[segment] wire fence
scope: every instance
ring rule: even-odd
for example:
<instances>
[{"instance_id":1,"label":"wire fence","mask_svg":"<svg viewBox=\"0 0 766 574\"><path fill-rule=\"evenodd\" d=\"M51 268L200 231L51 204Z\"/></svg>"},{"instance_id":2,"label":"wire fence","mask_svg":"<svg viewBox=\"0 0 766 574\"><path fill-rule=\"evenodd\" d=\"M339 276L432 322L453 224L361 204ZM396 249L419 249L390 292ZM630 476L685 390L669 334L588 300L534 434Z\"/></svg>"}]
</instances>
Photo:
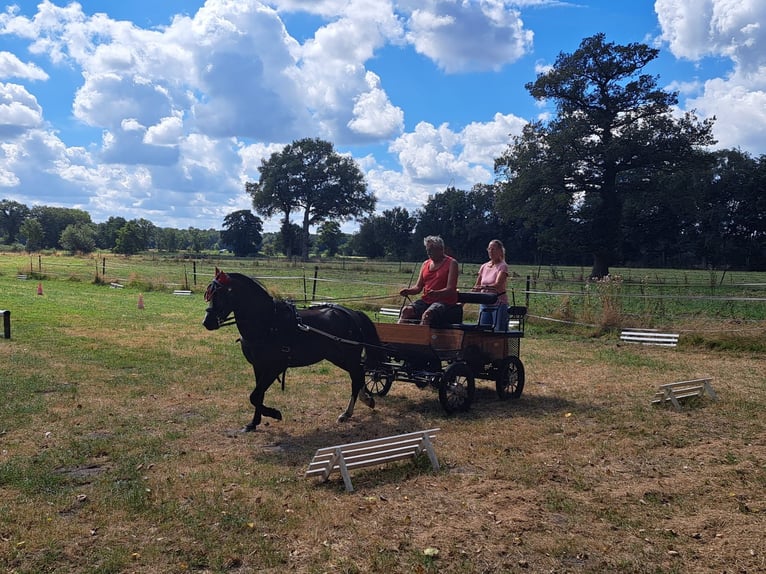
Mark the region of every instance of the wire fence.
<instances>
[{"instance_id":1,"label":"wire fence","mask_svg":"<svg viewBox=\"0 0 766 574\"><path fill-rule=\"evenodd\" d=\"M583 268L540 267L524 270L522 266L511 266L514 275L509 281L509 298L512 304L527 306L531 317L558 322L606 327L629 323L633 326L645 326L703 318L721 321L766 322L766 273L703 270L616 269L613 275L601 281L589 281ZM213 278L216 267L255 276L278 296L305 304L318 301L340 302L370 310L400 303L399 288L415 283L420 263L341 259L309 263L275 258L244 259L153 256L128 257L109 255L83 257L36 255L25 257L16 255L15 270L19 278L87 281L123 287L134 287L143 291L180 289L201 292ZM460 290L470 290L480 264L461 264Z\"/></svg>"}]
</instances>

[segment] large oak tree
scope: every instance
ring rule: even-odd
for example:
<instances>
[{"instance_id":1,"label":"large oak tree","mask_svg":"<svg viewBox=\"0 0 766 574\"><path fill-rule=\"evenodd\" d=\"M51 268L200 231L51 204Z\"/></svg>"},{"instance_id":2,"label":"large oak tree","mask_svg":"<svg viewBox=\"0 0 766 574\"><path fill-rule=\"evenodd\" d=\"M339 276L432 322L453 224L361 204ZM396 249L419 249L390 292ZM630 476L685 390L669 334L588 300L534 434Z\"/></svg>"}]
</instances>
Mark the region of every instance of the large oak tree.
<instances>
[{"instance_id":1,"label":"large oak tree","mask_svg":"<svg viewBox=\"0 0 766 574\"><path fill-rule=\"evenodd\" d=\"M301 253L304 260L308 258L310 228L326 221L345 221L373 212L376 202L375 197L368 191L362 172L352 158L338 154L331 143L320 139L305 138L293 142L261 162L259 182L246 182L246 190L252 197L255 211L265 217L270 217L278 213L283 214L283 225L290 225L290 214L295 211L302 211Z\"/></svg>"},{"instance_id":2,"label":"large oak tree","mask_svg":"<svg viewBox=\"0 0 766 574\"><path fill-rule=\"evenodd\" d=\"M639 42L621 46L606 42L603 33L582 40L578 49L571 54L561 53L551 69L541 74L525 87L535 99L555 102L557 114L551 121L529 124L495 163L496 170L503 179L500 206L507 218L523 212L541 221L552 218L533 211L540 208L560 209L580 232L580 239L593 256L592 277L607 276L621 243L621 222L623 201L626 196L640 191L630 185L629 171L663 170L670 172L681 168L699 148L714 143L711 134L713 120L698 120L693 111L680 116L673 115L678 93L665 91L657 87L657 77L642 72L658 55L659 51Z\"/></svg>"}]
</instances>

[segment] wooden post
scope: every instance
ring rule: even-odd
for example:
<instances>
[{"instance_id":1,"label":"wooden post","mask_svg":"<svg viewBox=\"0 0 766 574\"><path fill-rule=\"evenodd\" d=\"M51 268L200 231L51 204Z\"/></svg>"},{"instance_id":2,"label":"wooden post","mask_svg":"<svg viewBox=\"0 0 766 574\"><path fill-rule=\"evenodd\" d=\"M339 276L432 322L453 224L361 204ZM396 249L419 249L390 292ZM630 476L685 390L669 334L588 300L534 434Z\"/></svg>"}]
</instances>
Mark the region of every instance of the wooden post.
<instances>
[{"instance_id":1,"label":"wooden post","mask_svg":"<svg viewBox=\"0 0 766 574\"><path fill-rule=\"evenodd\" d=\"M0 314L2 315L3 319L3 326L4 338L9 339L11 338L11 325L10 320L11 310L0 310Z\"/></svg>"},{"instance_id":2,"label":"wooden post","mask_svg":"<svg viewBox=\"0 0 766 574\"><path fill-rule=\"evenodd\" d=\"M529 304L530 288L531 280L530 275L526 275L526 292L525 301L525 305L529 310Z\"/></svg>"}]
</instances>

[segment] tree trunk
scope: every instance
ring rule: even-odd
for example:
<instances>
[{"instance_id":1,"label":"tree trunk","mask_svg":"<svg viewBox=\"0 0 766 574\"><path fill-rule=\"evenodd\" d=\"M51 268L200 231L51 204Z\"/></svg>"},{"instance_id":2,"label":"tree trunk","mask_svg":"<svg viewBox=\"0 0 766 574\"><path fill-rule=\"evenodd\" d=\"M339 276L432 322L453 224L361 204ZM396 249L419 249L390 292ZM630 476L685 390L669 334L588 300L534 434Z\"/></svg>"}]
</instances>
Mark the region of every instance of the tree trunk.
<instances>
[{"instance_id":1,"label":"tree trunk","mask_svg":"<svg viewBox=\"0 0 766 574\"><path fill-rule=\"evenodd\" d=\"M593 266L590 275L590 279L601 279L609 274L609 261L610 257L608 253L600 252L593 252Z\"/></svg>"},{"instance_id":2,"label":"tree trunk","mask_svg":"<svg viewBox=\"0 0 766 574\"><path fill-rule=\"evenodd\" d=\"M308 261L309 257L309 240L310 236L309 231L309 210L307 207L304 212L303 224L302 228L301 239L301 253L302 261Z\"/></svg>"},{"instance_id":3,"label":"tree trunk","mask_svg":"<svg viewBox=\"0 0 766 574\"><path fill-rule=\"evenodd\" d=\"M609 274L609 267L615 260L615 255L618 251L620 240L620 223L622 215L622 203L617 191L617 170L612 162L606 162L603 184L599 196L599 203L592 222L591 237L591 244L593 256L593 267L591 271L591 278L603 278Z\"/></svg>"}]
</instances>

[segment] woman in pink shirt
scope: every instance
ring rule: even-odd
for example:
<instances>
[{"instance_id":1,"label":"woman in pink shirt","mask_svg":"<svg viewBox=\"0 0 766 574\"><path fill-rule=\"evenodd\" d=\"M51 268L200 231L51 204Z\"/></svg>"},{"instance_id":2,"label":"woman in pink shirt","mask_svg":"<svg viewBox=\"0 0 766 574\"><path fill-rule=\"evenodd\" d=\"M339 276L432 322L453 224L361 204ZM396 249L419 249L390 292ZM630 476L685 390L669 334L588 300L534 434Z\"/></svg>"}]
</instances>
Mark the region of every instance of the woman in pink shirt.
<instances>
[{"instance_id":1,"label":"woman in pink shirt","mask_svg":"<svg viewBox=\"0 0 766 574\"><path fill-rule=\"evenodd\" d=\"M457 305L458 299L457 285L459 272L458 262L446 254L443 239L438 236L428 236L423 240L429 258L422 264L416 286L400 289L400 296L409 296L423 292L423 296L403 308L399 323L411 323L419 321L421 325L440 324L447 324L460 321L460 309Z\"/></svg>"},{"instance_id":2,"label":"woman in pink shirt","mask_svg":"<svg viewBox=\"0 0 766 574\"><path fill-rule=\"evenodd\" d=\"M480 267L476 282L472 289L474 291L499 294L495 305L480 305L479 324L493 325L494 331L508 331L508 298L506 292L507 279L509 274L508 268L505 258L505 249L501 241L493 238L489 243L487 249L490 259Z\"/></svg>"}]
</instances>

